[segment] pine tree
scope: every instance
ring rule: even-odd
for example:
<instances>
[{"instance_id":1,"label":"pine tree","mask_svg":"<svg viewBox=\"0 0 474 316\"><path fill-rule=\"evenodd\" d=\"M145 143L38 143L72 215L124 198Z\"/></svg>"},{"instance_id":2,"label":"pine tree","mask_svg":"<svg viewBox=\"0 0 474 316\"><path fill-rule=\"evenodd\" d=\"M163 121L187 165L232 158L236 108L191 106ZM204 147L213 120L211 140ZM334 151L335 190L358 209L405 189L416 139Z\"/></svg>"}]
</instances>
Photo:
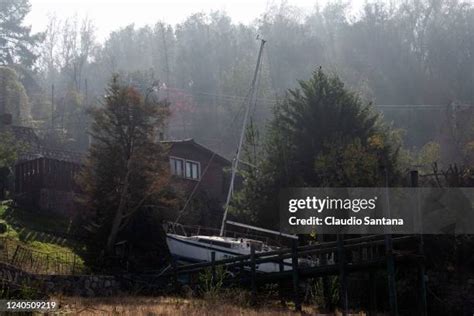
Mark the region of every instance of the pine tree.
<instances>
[{"instance_id":1,"label":"pine tree","mask_svg":"<svg viewBox=\"0 0 474 316\"><path fill-rule=\"evenodd\" d=\"M31 111L29 99L25 88L21 82L18 73L13 69L9 67L4 67L0 66L0 114L10 114L12 118L12 123L15 125L25 125L27 126L31 124Z\"/></svg>"},{"instance_id":2,"label":"pine tree","mask_svg":"<svg viewBox=\"0 0 474 316\"><path fill-rule=\"evenodd\" d=\"M6 65L19 63L27 67L32 66L36 58L34 51L35 47L42 39L42 34L31 35L31 27L23 26L23 22L26 16L30 12L31 6L28 0L2 0L0 4L0 64Z\"/></svg>"},{"instance_id":3,"label":"pine tree","mask_svg":"<svg viewBox=\"0 0 474 316\"><path fill-rule=\"evenodd\" d=\"M13 176L15 162L17 161L19 156L26 150L28 146L15 138L10 132L6 131L1 131L0 134L0 200L3 200L5 197L5 191L8 187L8 183L9 177Z\"/></svg>"},{"instance_id":4,"label":"pine tree","mask_svg":"<svg viewBox=\"0 0 474 316\"><path fill-rule=\"evenodd\" d=\"M235 208L245 208L246 218L254 219L254 224L278 228L278 196L280 188L293 187L318 187L325 186L342 187L375 186L381 184L384 179L383 168L388 170L392 183L398 179L397 162L398 150L393 131L382 125L379 116L372 111L370 104L366 104L355 94L347 90L337 76L328 76L319 68L308 81L299 81L299 88L289 91L284 101L275 107L273 118L268 127L263 144L263 152L255 167L255 171L246 174L245 182L248 186L237 196Z\"/></svg>"},{"instance_id":5,"label":"pine tree","mask_svg":"<svg viewBox=\"0 0 474 316\"><path fill-rule=\"evenodd\" d=\"M84 195L83 202L90 214L89 224L95 244L99 246L99 251L104 251L108 255L114 255L114 249L118 239L139 211L143 210L144 206L154 205L153 209L165 208L174 201L167 198L166 190L170 178L168 164L166 160L166 149L157 140L157 134L163 126L165 120L168 115L167 104L154 102L143 96L134 88L120 85L118 77L114 77L108 89L104 106L92 111L93 122L91 130L93 141L84 170L79 179ZM128 236L121 236L126 240Z\"/></svg>"}]
</instances>

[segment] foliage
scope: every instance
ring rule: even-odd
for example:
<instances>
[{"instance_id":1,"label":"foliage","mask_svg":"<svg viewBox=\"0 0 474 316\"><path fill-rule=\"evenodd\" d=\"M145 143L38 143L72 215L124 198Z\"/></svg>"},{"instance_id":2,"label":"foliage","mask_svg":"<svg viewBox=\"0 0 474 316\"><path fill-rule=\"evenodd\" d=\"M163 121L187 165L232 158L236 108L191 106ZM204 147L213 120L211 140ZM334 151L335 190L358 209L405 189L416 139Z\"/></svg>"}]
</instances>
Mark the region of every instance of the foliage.
<instances>
[{"instance_id":1,"label":"foliage","mask_svg":"<svg viewBox=\"0 0 474 316\"><path fill-rule=\"evenodd\" d=\"M363 103L357 95L347 90L337 76L328 76L320 68L309 81L299 81L300 87L289 91L285 100L274 108L274 116L268 127L266 138L263 145L265 151L257 163L256 171L248 172L245 181L246 187L241 196L236 198L237 208L243 208L256 217L261 225L277 225L274 212L278 209L278 190L286 187L323 186L374 186L385 183L385 169L389 175L390 183L396 183L399 176L397 163L399 140L390 129L382 125L378 116L371 109L370 104Z\"/></svg>"},{"instance_id":2,"label":"foliage","mask_svg":"<svg viewBox=\"0 0 474 316\"><path fill-rule=\"evenodd\" d=\"M49 231L53 231L63 235L66 234L73 234L74 232L71 226L71 222L69 218L66 218L56 214L54 215L45 211L40 217L37 213L6 205L2 205L0 208L0 218L8 222L15 223L15 225L22 227L23 231L33 237L34 237L33 231L40 232L44 230Z\"/></svg>"},{"instance_id":3,"label":"foliage","mask_svg":"<svg viewBox=\"0 0 474 316\"><path fill-rule=\"evenodd\" d=\"M161 229L164 215L163 213L167 211L165 208L158 211L154 208L147 207L138 211L121 234L122 241L126 240L124 256L128 262L128 270L140 273L147 269L155 270L160 267L168 264L170 259L166 244L166 233Z\"/></svg>"},{"instance_id":4,"label":"foliage","mask_svg":"<svg viewBox=\"0 0 474 316\"><path fill-rule=\"evenodd\" d=\"M64 238L64 234L74 234L70 230L70 222L64 218L57 215L53 217L49 214L41 214L41 215L13 207L3 203L0 207L0 223L6 226L6 231L1 236L9 240L21 242L24 246L39 252L37 259L41 259L46 254L48 254L48 259L64 262L66 258L71 258L76 257L75 264L77 269L83 269L84 265L82 243L69 239Z\"/></svg>"},{"instance_id":5,"label":"foliage","mask_svg":"<svg viewBox=\"0 0 474 316\"><path fill-rule=\"evenodd\" d=\"M205 299L208 300L214 301L218 299L221 292L223 290L224 280L227 272L224 266L220 265L215 267L215 278L213 278L213 274L211 268L208 268L199 274L200 288Z\"/></svg>"},{"instance_id":6,"label":"foliage","mask_svg":"<svg viewBox=\"0 0 474 316\"><path fill-rule=\"evenodd\" d=\"M466 166L474 166L474 153L473 149L474 133L474 107L466 107L458 106L458 104L452 104L447 107L445 118L442 125L441 134L439 138L441 149L441 162L445 165L457 163L456 164Z\"/></svg>"},{"instance_id":7,"label":"foliage","mask_svg":"<svg viewBox=\"0 0 474 316\"><path fill-rule=\"evenodd\" d=\"M441 147L439 143L435 141L430 141L422 146L421 148L415 148L411 149L403 148L400 150L399 161L400 166L402 170L410 170L414 169L418 170L421 174L428 174L432 173L433 164L441 162Z\"/></svg>"},{"instance_id":8,"label":"foliage","mask_svg":"<svg viewBox=\"0 0 474 316\"><path fill-rule=\"evenodd\" d=\"M76 91L74 87L63 91L63 96L55 98L55 111L53 115L53 122L47 122L48 127L51 124L56 128L52 129L48 128L48 129L44 136L46 146L53 148L61 148L69 151L84 152L88 148L89 138L85 132L88 128L89 124L89 118L87 115L87 106L85 103L84 96Z\"/></svg>"},{"instance_id":9,"label":"foliage","mask_svg":"<svg viewBox=\"0 0 474 316\"><path fill-rule=\"evenodd\" d=\"M115 243L122 238L127 241L128 237L121 234L128 225L130 221L145 205L158 210L169 207L174 201L166 189L170 178L164 149L160 143L156 141L158 129L162 128L167 115L166 104L153 102L139 94L136 89L120 84L118 77L114 77L107 91L104 107L93 109L92 114L93 119L92 130L93 143L90 149L84 170L78 179L84 194L82 202L87 208L89 215L89 226L95 245L91 245L97 253L104 251L109 255L114 255Z\"/></svg>"},{"instance_id":10,"label":"foliage","mask_svg":"<svg viewBox=\"0 0 474 316\"><path fill-rule=\"evenodd\" d=\"M5 113L11 114L12 118L12 123L18 125L28 125L31 120L29 100L24 87L20 81L17 72L12 68L0 66L0 93L2 94L0 108L4 114Z\"/></svg>"},{"instance_id":11,"label":"foliage","mask_svg":"<svg viewBox=\"0 0 474 316\"><path fill-rule=\"evenodd\" d=\"M290 90L286 100L275 108L275 118L271 121L268 144L269 159L275 168L282 170L282 184L288 184L304 186L317 186L326 185L363 186L374 185L381 181L379 168L387 168L392 177L397 174L394 163L397 152L391 141L391 136L379 120L379 116L371 110L370 104L364 104L357 95L345 89L343 84L337 76L328 76L320 68L309 81L300 81L300 88ZM338 168L347 167L349 174L342 179L331 179L324 171L327 167ZM348 159L357 151L358 155L368 157L364 171L359 173L354 177L357 171L354 164L361 164L360 159ZM370 170L374 177L368 178L365 173Z\"/></svg>"},{"instance_id":12,"label":"foliage","mask_svg":"<svg viewBox=\"0 0 474 316\"><path fill-rule=\"evenodd\" d=\"M33 300L38 299L44 297L44 295L39 289L40 285L38 281L32 283L34 284L28 284L25 282L21 284L17 287L13 287L6 281L2 281L0 285L0 298L3 299Z\"/></svg>"},{"instance_id":13,"label":"foliage","mask_svg":"<svg viewBox=\"0 0 474 316\"><path fill-rule=\"evenodd\" d=\"M438 143L434 142L430 142L426 144L420 149L420 150L417 161L417 164L422 165L431 164L437 161L439 161L440 157L440 146Z\"/></svg>"},{"instance_id":14,"label":"foliage","mask_svg":"<svg viewBox=\"0 0 474 316\"><path fill-rule=\"evenodd\" d=\"M338 277L332 276L328 276L327 280L323 280L323 278L311 279L308 280L308 288L306 300L319 307L332 307L336 306L339 300L339 291L338 284L339 280ZM325 296L324 282L327 281L327 289L325 290L329 292ZM331 310L332 308L328 309Z\"/></svg>"},{"instance_id":15,"label":"foliage","mask_svg":"<svg viewBox=\"0 0 474 316\"><path fill-rule=\"evenodd\" d=\"M51 85L55 84L57 98L62 98L72 87L87 100L100 99L112 73L140 73L148 75L160 83L159 97L170 99L171 113L168 136L175 138L193 138L229 157L234 153L237 141L238 129L234 124L242 115L241 106L247 93L258 47L255 34L260 34L269 42L264 52L258 94L259 99L254 114L256 126L261 127L271 115L271 107L288 89L297 86L297 79L309 79L315 64L336 72L347 86L378 105L396 105L381 108L386 121L393 122L395 127L406 129L404 143L410 148L419 148L431 141L435 141L445 115L443 107L410 107L422 104L444 105L454 101L469 104L473 103L472 85L474 78L472 70L473 58L472 32L474 11L472 3L461 0L412 0L390 3L379 0L366 3L354 16L349 4L333 1L304 12L285 3L269 6L259 19L248 25L235 24L226 13L194 14L178 25L168 25L158 20L156 24L139 27L132 25L113 31L100 46L97 42L91 21L68 18L51 17L47 27L46 38L40 50L38 82L43 87L46 98L50 100Z\"/></svg>"},{"instance_id":16,"label":"foliage","mask_svg":"<svg viewBox=\"0 0 474 316\"><path fill-rule=\"evenodd\" d=\"M40 41L42 36L39 34L31 35L31 27L24 26L23 22L26 16L30 11L31 6L28 0L2 0L0 3L0 34L3 34L0 38L0 64L9 64L20 63L26 66L32 66L36 57L34 50L36 46Z\"/></svg>"},{"instance_id":17,"label":"foliage","mask_svg":"<svg viewBox=\"0 0 474 316\"><path fill-rule=\"evenodd\" d=\"M8 187L8 182L13 176L13 167L19 156L23 151L26 147L23 143L18 141L7 131L5 132L0 132L0 199L5 199L5 191Z\"/></svg>"},{"instance_id":18,"label":"foliage","mask_svg":"<svg viewBox=\"0 0 474 316\"><path fill-rule=\"evenodd\" d=\"M0 234L3 234L7 232L8 228L7 223L6 225L5 221L0 221Z\"/></svg>"},{"instance_id":19,"label":"foliage","mask_svg":"<svg viewBox=\"0 0 474 316\"><path fill-rule=\"evenodd\" d=\"M266 192L264 184L262 185L265 176L261 171L260 165L262 157L264 153L261 148L261 139L257 128L251 119L246 131L243 149L243 156L241 166L240 164L239 176L243 181L241 188L233 197L233 202L231 205L231 214L240 218L244 218L251 223L258 223L259 219L258 215L253 210L259 209L267 203L263 198Z\"/></svg>"},{"instance_id":20,"label":"foliage","mask_svg":"<svg viewBox=\"0 0 474 316\"><path fill-rule=\"evenodd\" d=\"M20 142L16 141L10 132L1 132L0 135L0 168L8 168L8 169L12 168L18 157L21 153L26 148L25 145Z\"/></svg>"}]
</instances>

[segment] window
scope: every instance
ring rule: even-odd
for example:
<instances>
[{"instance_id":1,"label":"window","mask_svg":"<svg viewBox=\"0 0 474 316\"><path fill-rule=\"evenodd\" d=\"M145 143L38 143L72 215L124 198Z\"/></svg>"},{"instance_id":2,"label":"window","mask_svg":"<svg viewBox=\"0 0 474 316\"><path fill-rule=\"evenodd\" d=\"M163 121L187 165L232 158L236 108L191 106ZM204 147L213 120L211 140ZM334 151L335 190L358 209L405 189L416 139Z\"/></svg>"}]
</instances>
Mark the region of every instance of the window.
<instances>
[{"instance_id":1,"label":"window","mask_svg":"<svg viewBox=\"0 0 474 316\"><path fill-rule=\"evenodd\" d=\"M204 243L218 246L227 248L231 248L231 244L226 242L218 241L214 240L202 239L198 239L198 241Z\"/></svg>"},{"instance_id":2,"label":"window","mask_svg":"<svg viewBox=\"0 0 474 316\"><path fill-rule=\"evenodd\" d=\"M171 173L176 176L195 180L199 180L200 176L200 166L199 162L192 161L179 158L175 157L170 157L170 161Z\"/></svg>"},{"instance_id":3,"label":"window","mask_svg":"<svg viewBox=\"0 0 474 316\"><path fill-rule=\"evenodd\" d=\"M184 160L182 159L172 157L171 159L170 157L171 173L174 175L181 177L183 177L183 168Z\"/></svg>"},{"instance_id":4,"label":"window","mask_svg":"<svg viewBox=\"0 0 474 316\"><path fill-rule=\"evenodd\" d=\"M186 178L197 180L198 180L200 176L199 171L199 164L198 162L190 161L186 161L185 164L185 174Z\"/></svg>"}]
</instances>

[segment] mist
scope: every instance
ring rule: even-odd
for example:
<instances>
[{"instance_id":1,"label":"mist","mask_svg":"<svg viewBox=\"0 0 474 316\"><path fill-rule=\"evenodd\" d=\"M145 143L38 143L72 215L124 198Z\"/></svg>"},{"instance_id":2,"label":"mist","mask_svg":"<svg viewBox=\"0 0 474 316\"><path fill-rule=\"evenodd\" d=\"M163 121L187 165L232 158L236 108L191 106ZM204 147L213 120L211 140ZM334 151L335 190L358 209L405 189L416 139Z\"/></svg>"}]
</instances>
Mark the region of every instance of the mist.
<instances>
[{"instance_id":1,"label":"mist","mask_svg":"<svg viewBox=\"0 0 474 316\"><path fill-rule=\"evenodd\" d=\"M165 137L172 139L193 138L229 157L234 152L242 113L243 102L248 91L258 48L257 35L267 41L258 88L258 101L252 117L259 127L265 126L274 104L301 80L305 80L319 67L341 77L346 86L374 105L375 109L382 111L386 122L405 131L404 142L408 148L420 148L437 138L446 116L447 105L456 104L473 104L474 56L474 8L472 3L456 0L414 0L393 2L379 1L356 6L337 1L313 6L308 10L282 3L269 6L250 23L235 22L225 11L189 14L182 23L170 24L158 20L141 27L142 21L114 30L102 40L95 21L88 18L48 16L43 41L37 48L39 56L35 63L37 81L42 91L30 97L32 118L40 128L51 125L67 134L68 149L83 150L87 145L87 137L83 135L88 123L85 108L98 106L112 74L118 74L129 83L144 89L156 85L155 97L170 100L172 114ZM54 96L50 93L54 84Z\"/></svg>"}]
</instances>

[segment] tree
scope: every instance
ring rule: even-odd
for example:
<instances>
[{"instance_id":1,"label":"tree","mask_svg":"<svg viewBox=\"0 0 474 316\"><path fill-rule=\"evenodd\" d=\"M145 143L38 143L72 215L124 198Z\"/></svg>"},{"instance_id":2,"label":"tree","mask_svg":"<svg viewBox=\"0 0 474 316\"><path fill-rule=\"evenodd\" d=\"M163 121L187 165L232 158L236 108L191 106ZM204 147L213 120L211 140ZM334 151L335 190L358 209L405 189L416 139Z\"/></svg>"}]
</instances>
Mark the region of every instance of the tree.
<instances>
[{"instance_id":1,"label":"tree","mask_svg":"<svg viewBox=\"0 0 474 316\"><path fill-rule=\"evenodd\" d=\"M313 186L325 185L328 180L327 176L320 173L319 162L324 155L342 155L333 152L334 148L345 149L357 148L361 150L378 149L374 152L378 165L384 164L394 172L394 157L390 156L391 152L391 147L388 141L389 135L384 129L379 117L371 108L370 104L364 104L356 94L347 90L342 82L336 75L328 76L319 68L308 81L299 81L300 88L289 91L285 101L276 107L275 115L270 127L269 153L275 164L282 167L285 183L294 185ZM360 172L358 178L353 178L338 184L348 186L361 186L366 182L365 172ZM285 156L279 154L280 148L284 150ZM373 179L372 183L364 185L374 185L378 179ZM329 181L331 185L337 185L333 181ZM340 166L340 162L332 161ZM343 159L341 163L347 163Z\"/></svg>"},{"instance_id":2,"label":"tree","mask_svg":"<svg viewBox=\"0 0 474 316\"><path fill-rule=\"evenodd\" d=\"M379 116L372 111L370 104L363 103L356 94L347 90L337 76L328 76L319 68L308 81L299 81L299 88L289 91L284 101L275 107L274 116L268 128L266 138L263 143L264 151L256 167L259 172L252 172L252 178L244 180L253 188L246 188L241 202L256 220L257 224L277 226L275 212L278 208L278 190L286 187L310 187L327 186L354 187L380 185L384 180L384 170L388 171L392 184L398 179L397 161L398 151L396 138L390 130L381 124Z\"/></svg>"},{"instance_id":3,"label":"tree","mask_svg":"<svg viewBox=\"0 0 474 316\"><path fill-rule=\"evenodd\" d=\"M13 170L14 165L17 160L19 155L26 149L26 145L22 143L15 139L11 133L7 131L2 131L0 134L0 199L5 199L5 190L8 186L8 179L11 175Z\"/></svg>"},{"instance_id":4,"label":"tree","mask_svg":"<svg viewBox=\"0 0 474 316\"><path fill-rule=\"evenodd\" d=\"M31 6L30 5L29 0L2 0L0 3L0 64L9 64L20 63L28 67L32 66L36 57L34 49L41 39L41 34L31 35L31 27L24 26L22 25L25 17L30 11Z\"/></svg>"},{"instance_id":5,"label":"tree","mask_svg":"<svg viewBox=\"0 0 474 316\"><path fill-rule=\"evenodd\" d=\"M62 24L60 44L60 56L59 61L61 69L68 80L68 85L73 87L76 91L81 92L83 87L82 85L82 81L84 77L84 71L91 57L92 53L95 48L95 43L94 26L91 20L86 18L79 22L76 16L71 19L66 19Z\"/></svg>"},{"instance_id":6,"label":"tree","mask_svg":"<svg viewBox=\"0 0 474 316\"><path fill-rule=\"evenodd\" d=\"M121 234L138 212L146 206L161 209L169 206L172 201L166 197L166 188L170 179L167 162L165 158L166 151L160 143L156 141L158 129L162 128L167 115L166 104L151 102L147 96L143 97L135 88L120 85L118 77L114 77L108 89L104 107L98 108L92 111L93 122L92 129L93 144L90 149L85 169L80 176L79 181L84 192L83 202L92 214L90 222L94 239L100 251L105 250L106 255L114 255L115 246L119 236L126 240L128 237Z\"/></svg>"},{"instance_id":7,"label":"tree","mask_svg":"<svg viewBox=\"0 0 474 316\"><path fill-rule=\"evenodd\" d=\"M0 114L11 114L13 124L18 125L28 125L31 121L29 100L24 87L20 81L17 72L11 68L0 66Z\"/></svg>"}]
</instances>

